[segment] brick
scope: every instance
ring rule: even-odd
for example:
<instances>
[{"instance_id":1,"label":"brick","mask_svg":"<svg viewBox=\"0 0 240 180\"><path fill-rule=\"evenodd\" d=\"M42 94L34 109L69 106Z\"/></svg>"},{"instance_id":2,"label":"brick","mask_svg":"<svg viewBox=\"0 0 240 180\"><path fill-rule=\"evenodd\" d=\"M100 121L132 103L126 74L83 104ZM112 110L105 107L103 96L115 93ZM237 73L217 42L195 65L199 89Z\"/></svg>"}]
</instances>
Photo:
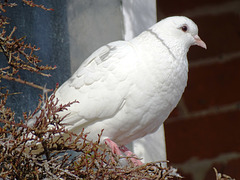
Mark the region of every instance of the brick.
<instances>
[{"instance_id":1,"label":"brick","mask_svg":"<svg viewBox=\"0 0 240 180\"><path fill-rule=\"evenodd\" d=\"M193 157L196 157L200 159L208 158L211 159L216 157L223 153L236 152L240 152L240 133L239 129L240 125L240 110L236 110L236 111L224 113L220 113L207 116L197 117L175 121L170 122L166 121L165 124L166 148L167 152L167 159L172 163L182 163L188 160Z\"/></svg>"},{"instance_id":2,"label":"brick","mask_svg":"<svg viewBox=\"0 0 240 180\"><path fill-rule=\"evenodd\" d=\"M171 113L169 116L169 118L172 118L177 117L181 115L181 111L179 107L177 106Z\"/></svg>"},{"instance_id":3,"label":"brick","mask_svg":"<svg viewBox=\"0 0 240 180\"><path fill-rule=\"evenodd\" d=\"M171 16L173 15L180 14L180 15L185 11L191 9L198 8L202 6L203 6L212 5L210 6L218 5L223 2L229 2L229 0L203 0L199 1L185 0L180 0L182 1L176 0L171 0L165 1L161 0L157 0L157 7L158 11L162 11L160 12L167 16Z\"/></svg>"},{"instance_id":4,"label":"brick","mask_svg":"<svg viewBox=\"0 0 240 180\"><path fill-rule=\"evenodd\" d=\"M183 106L182 108L181 105L182 107L181 103L182 99L178 104L176 108L170 113L169 118L172 118L184 116L186 112L184 111L186 111Z\"/></svg>"},{"instance_id":5,"label":"brick","mask_svg":"<svg viewBox=\"0 0 240 180\"><path fill-rule=\"evenodd\" d=\"M204 40L207 45L208 49L206 50L196 47L192 47L188 53L189 61L194 61L210 57L220 57L220 59L223 54L229 53L236 52L240 51L240 45L239 47L240 37L240 18L238 14L230 13L223 13L225 14L221 14L213 16L210 15L206 16L196 17L192 19L195 21L199 28L199 36Z\"/></svg>"},{"instance_id":6,"label":"brick","mask_svg":"<svg viewBox=\"0 0 240 180\"><path fill-rule=\"evenodd\" d=\"M210 65L203 66L191 68L189 74L189 78L188 85L186 89L183 97L185 101L187 107L190 112L195 111L206 109L215 106L220 106L230 104L240 100L240 73L239 69L240 65L240 58L237 58L230 61L223 63L218 63Z\"/></svg>"},{"instance_id":7,"label":"brick","mask_svg":"<svg viewBox=\"0 0 240 180\"><path fill-rule=\"evenodd\" d=\"M218 170L221 170L221 164L216 164L218 165L214 164L208 171L204 179L205 180L212 180L216 179L216 174L213 168L214 167L217 169L218 173L222 173Z\"/></svg>"},{"instance_id":8,"label":"brick","mask_svg":"<svg viewBox=\"0 0 240 180\"><path fill-rule=\"evenodd\" d=\"M232 178L239 179L240 179L240 158L236 159L234 159L230 161L225 165L224 174L226 174L232 177Z\"/></svg>"},{"instance_id":9,"label":"brick","mask_svg":"<svg viewBox=\"0 0 240 180\"><path fill-rule=\"evenodd\" d=\"M192 174L183 172L182 172L179 168L177 172L183 177L183 180L194 180ZM170 165L171 167L171 164ZM174 167L174 166L173 165L173 167ZM178 178L178 180L179 180L179 179Z\"/></svg>"},{"instance_id":10,"label":"brick","mask_svg":"<svg viewBox=\"0 0 240 180\"><path fill-rule=\"evenodd\" d=\"M230 160L228 162L224 163L214 163L212 167L214 167L217 169L218 173L224 174L231 177L235 179L240 179L240 173L239 169L240 165L240 158L236 159ZM210 180L214 179L215 175L215 173L212 169L212 168L208 171L208 172L204 180Z\"/></svg>"}]
</instances>

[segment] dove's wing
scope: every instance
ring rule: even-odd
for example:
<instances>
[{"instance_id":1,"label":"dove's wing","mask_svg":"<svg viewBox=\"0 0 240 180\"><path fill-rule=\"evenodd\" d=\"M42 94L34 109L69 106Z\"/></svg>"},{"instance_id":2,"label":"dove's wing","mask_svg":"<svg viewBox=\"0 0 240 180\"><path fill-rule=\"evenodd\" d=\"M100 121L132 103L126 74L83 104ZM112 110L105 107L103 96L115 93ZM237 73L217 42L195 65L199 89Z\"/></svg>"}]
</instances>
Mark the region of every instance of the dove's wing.
<instances>
[{"instance_id":1,"label":"dove's wing","mask_svg":"<svg viewBox=\"0 0 240 180\"><path fill-rule=\"evenodd\" d=\"M59 103L64 104L77 99L79 102L72 105L67 111L62 111L62 116L70 112L63 122L66 123L69 129L83 127L85 127L98 121L113 117L119 112L124 105L126 97L132 84L128 79L131 73L135 71L137 59L134 47L129 42L121 41L117 41L104 46L93 53L79 68L70 79L63 84L56 92L56 96L59 100Z\"/></svg>"}]
</instances>

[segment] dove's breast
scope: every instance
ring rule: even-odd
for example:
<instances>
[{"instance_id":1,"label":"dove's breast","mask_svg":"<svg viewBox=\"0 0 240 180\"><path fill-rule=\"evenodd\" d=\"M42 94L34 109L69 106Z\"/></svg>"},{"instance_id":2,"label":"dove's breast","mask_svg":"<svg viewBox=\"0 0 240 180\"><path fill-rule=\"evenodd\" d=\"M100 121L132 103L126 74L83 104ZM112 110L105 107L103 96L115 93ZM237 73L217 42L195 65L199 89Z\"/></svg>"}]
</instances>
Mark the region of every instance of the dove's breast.
<instances>
[{"instance_id":1,"label":"dove's breast","mask_svg":"<svg viewBox=\"0 0 240 180\"><path fill-rule=\"evenodd\" d=\"M143 55L142 53L140 62L136 64L136 72L131 74L130 81L132 81L132 85L129 91L124 105L121 111L113 118L118 119L119 123L117 127L118 128L117 132L112 139L120 145L128 143L149 133L156 131L163 122L169 115L171 111L175 108L181 97L187 83L188 66L187 59L175 59L163 54L156 54L156 56L148 57Z\"/></svg>"}]
</instances>

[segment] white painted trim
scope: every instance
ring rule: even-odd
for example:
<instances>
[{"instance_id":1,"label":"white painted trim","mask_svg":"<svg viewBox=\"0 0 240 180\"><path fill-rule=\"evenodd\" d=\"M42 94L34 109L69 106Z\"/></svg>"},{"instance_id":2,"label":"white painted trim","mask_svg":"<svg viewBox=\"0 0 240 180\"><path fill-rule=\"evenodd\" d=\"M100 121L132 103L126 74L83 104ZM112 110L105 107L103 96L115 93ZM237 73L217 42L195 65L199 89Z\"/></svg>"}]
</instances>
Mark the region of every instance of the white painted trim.
<instances>
[{"instance_id":1,"label":"white painted trim","mask_svg":"<svg viewBox=\"0 0 240 180\"><path fill-rule=\"evenodd\" d=\"M127 40L131 39L154 24L155 24L157 20L156 13L156 0L122 0L122 4L123 16L125 32L124 35L124 39Z\"/></svg>"}]
</instances>

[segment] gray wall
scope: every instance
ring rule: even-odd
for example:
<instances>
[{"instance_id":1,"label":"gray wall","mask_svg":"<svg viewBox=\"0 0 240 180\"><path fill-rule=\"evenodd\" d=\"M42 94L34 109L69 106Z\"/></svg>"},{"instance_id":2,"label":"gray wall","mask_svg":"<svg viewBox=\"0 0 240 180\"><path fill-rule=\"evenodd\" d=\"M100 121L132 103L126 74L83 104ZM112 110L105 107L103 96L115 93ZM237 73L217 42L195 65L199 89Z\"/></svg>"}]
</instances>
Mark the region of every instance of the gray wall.
<instances>
[{"instance_id":1,"label":"gray wall","mask_svg":"<svg viewBox=\"0 0 240 180\"><path fill-rule=\"evenodd\" d=\"M113 41L119 40L123 39L123 27L121 5L121 1L119 0L67 0L68 4L67 13L69 29L71 66L72 73L76 71L80 64L92 53L101 46Z\"/></svg>"}]
</instances>

